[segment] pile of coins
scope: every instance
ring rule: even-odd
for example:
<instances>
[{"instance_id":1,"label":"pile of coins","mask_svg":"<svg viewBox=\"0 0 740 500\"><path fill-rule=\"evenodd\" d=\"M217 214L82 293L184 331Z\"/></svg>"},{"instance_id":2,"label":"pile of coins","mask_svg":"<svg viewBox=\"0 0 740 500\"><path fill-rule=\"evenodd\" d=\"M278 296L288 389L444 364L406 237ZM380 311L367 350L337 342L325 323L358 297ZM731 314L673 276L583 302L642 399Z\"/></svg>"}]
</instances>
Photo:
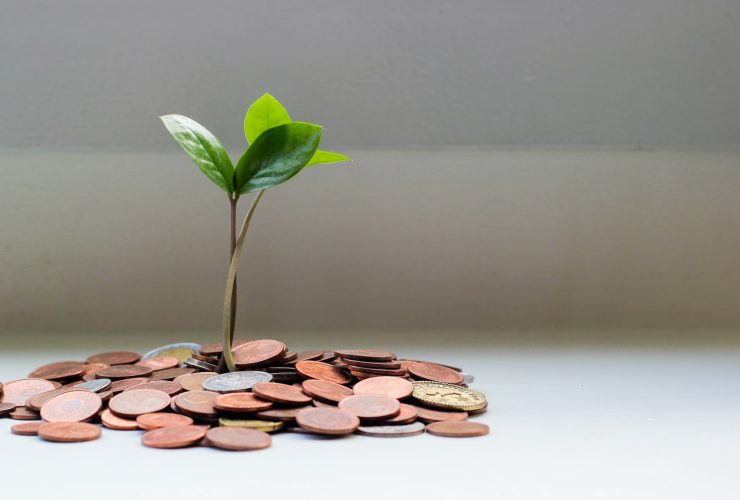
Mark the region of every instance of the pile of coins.
<instances>
[{"instance_id":1,"label":"pile of coins","mask_svg":"<svg viewBox=\"0 0 740 500\"><path fill-rule=\"evenodd\" d=\"M223 348L220 343L205 345L182 343L159 347L142 356L132 352L110 352L93 355L82 361L61 361L41 366L22 379L0 384L0 417L30 421L13 425L11 432L57 442L78 442L99 439L102 427L123 431L143 431L141 443L153 448L178 448L195 445L242 451L268 448L272 440L270 433L282 431L334 436L357 434L382 437L404 437L427 433L438 436L469 437L487 435L489 426L467 420L487 410L486 396L467 387L474 379L457 368L436 363L398 358L393 352L366 349L292 352L279 340L265 339L237 342L232 350L238 371L218 374Z\"/></svg>"}]
</instances>

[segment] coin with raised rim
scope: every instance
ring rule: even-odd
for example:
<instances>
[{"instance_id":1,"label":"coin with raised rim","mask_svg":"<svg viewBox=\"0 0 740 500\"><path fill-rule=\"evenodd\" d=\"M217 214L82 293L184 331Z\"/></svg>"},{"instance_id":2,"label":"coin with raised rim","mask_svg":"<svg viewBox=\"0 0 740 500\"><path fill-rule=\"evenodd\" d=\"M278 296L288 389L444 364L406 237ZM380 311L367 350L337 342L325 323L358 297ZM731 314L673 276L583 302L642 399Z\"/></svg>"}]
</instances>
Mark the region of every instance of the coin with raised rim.
<instances>
[{"instance_id":1,"label":"coin with raised rim","mask_svg":"<svg viewBox=\"0 0 740 500\"><path fill-rule=\"evenodd\" d=\"M353 389L336 383L322 380L312 379L303 380L302 387L304 392L315 398L325 402L329 402L335 404L344 399L354 394Z\"/></svg>"},{"instance_id":2,"label":"coin with raised rim","mask_svg":"<svg viewBox=\"0 0 740 500\"><path fill-rule=\"evenodd\" d=\"M151 389L143 389L139 390L131 390L122 392L112 398L109 403L109 409L118 416L126 418L134 418L142 414L158 412L167 407L170 403L170 396L162 391Z\"/></svg>"},{"instance_id":3,"label":"coin with raised rim","mask_svg":"<svg viewBox=\"0 0 740 500\"><path fill-rule=\"evenodd\" d=\"M430 434L447 437L476 437L485 435L489 433L489 426L478 422L462 421L443 421L429 424L426 429Z\"/></svg>"},{"instance_id":4,"label":"coin with raised rim","mask_svg":"<svg viewBox=\"0 0 740 500\"><path fill-rule=\"evenodd\" d=\"M181 362L182 362L200 349L200 345L196 343L190 343L187 342L183 343L177 343L161 346L151 350L141 357L144 360L150 359L159 356L172 356L176 358Z\"/></svg>"},{"instance_id":5,"label":"coin with raised rim","mask_svg":"<svg viewBox=\"0 0 740 500\"><path fill-rule=\"evenodd\" d=\"M182 391L182 387L180 384L173 381L159 380L154 381L149 381L142 384L138 384L125 390L125 391L129 391L146 389L150 389L159 390L168 394L168 395L172 396Z\"/></svg>"},{"instance_id":6,"label":"coin with raised rim","mask_svg":"<svg viewBox=\"0 0 740 500\"><path fill-rule=\"evenodd\" d=\"M217 412L213 405L215 399L218 395L217 393L208 391L186 391L174 397L174 404L178 410L185 414L196 418L207 419L212 419L217 417Z\"/></svg>"},{"instance_id":7,"label":"coin with raised rim","mask_svg":"<svg viewBox=\"0 0 740 500\"><path fill-rule=\"evenodd\" d=\"M399 377L383 376L379 376L360 381L356 383L353 389L355 394L382 394L397 399L404 399L410 396L413 391L413 385L407 380Z\"/></svg>"},{"instance_id":8,"label":"coin with raised rim","mask_svg":"<svg viewBox=\"0 0 740 500\"><path fill-rule=\"evenodd\" d=\"M213 401L213 405L217 410L229 412L243 413L247 413L267 410L273 407L272 402L261 399L255 395L250 393L230 393L218 395Z\"/></svg>"},{"instance_id":9,"label":"coin with raised rim","mask_svg":"<svg viewBox=\"0 0 740 500\"><path fill-rule=\"evenodd\" d=\"M338 404L339 409L351 412L364 421L381 420L396 417L400 412L400 404L396 399L380 394L364 394L351 396L342 400Z\"/></svg>"},{"instance_id":10,"label":"coin with raised rim","mask_svg":"<svg viewBox=\"0 0 740 500\"><path fill-rule=\"evenodd\" d=\"M369 349L354 349L352 350L336 350L335 354L341 358L348 359L353 359L363 361L374 361L379 362L388 361L392 361L396 359L395 354L391 352Z\"/></svg>"},{"instance_id":11,"label":"coin with raised rim","mask_svg":"<svg viewBox=\"0 0 740 500\"><path fill-rule=\"evenodd\" d=\"M412 383L414 390L411 397L429 406L454 410L471 411L480 409L486 406L486 401L485 396L481 393L459 385L438 382L424 381L416 381Z\"/></svg>"},{"instance_id":12,"label":"coin with raised rim","mask_svg":"<svg viewBox=\"0 0 740 500\"><path fill-rule=\"evenodd\" d=\"M190 374L196 371L192 368L188 367L177 367L179 368L174 368L157 371L151 374L151 380L172 380L180 376Z\"/></svg>"},{"instance_id":13,"label":"coin with raised rim","mask_svg":"<svg viewBox=\"0 0 740 500\"><path fill-rule=\"evenodd\" d=\"M100 416L102 424L106 427L115 430L140 430L136 420L119 417L112 413L109 409L106 409L101 412Z\"/></svg>"},{"instance_id":14,"label":"coin with raised rim","mask_svg":"<svg viewBox=\"0 0 740 500\"><path fill-rule=\"evenodd\" d=\"M401 403L400 406L400 410L399 414L394 417L382 421L382 424L387 425L395 425L408 424L414 422L417 418L417 411L416 407L407 404Z\"/></svg>"},{"instance_id":15,"label":"coin with raised rim","mask_svg":"<svg viewBox=\"0 0 740 500\"><path fill-rule=\"evenodd\" d=\"M259 366L268 364L273 361L282 358L288 349L285 344L279 341L270 339L261 339L248 342L237 346L232 349L233 358L237 366L246 368Z\"/></svg>"},{"instance_id":16,"label":"coin with raised rim","mask_svg":"<svg viewBox=\"0 0 740 500\"><path fill-rule=\"evenodd\" d=\"M175 378L174 381L180 384L185 391L203 390L202 383L206 380L218 375L214 372L198 372L189 374L182 375Z\"/></svg>"},{"instance_id":17,"label":"coin with raised rim","mask_svg":"<svg viewBox=\"0 0 740 500\"><path fill-rule=\"evenodd\" d=\"M134 363L140 360L140 355L137 353L125 351L117 351L113 352L109 352L101 353L89 356L86 360L87 363L103 363L109 365L124 365Z\"/></svg>"},{"instance_id":18,"label":"coin with raised rim","mask_svg":"<svg viewBox=\"0 0 740 500\"><path fill-rule=\"evenodd\" d=\"M308 378L327 381L339 384L348 384L351 380L350 375L343 369L324 362L316 361L302 361L295 364L296 369L301 376Z\"/></svg>"},{"instance_id":19,"label":"coin with raised rim","mask_svg":"<svg viewBox=\"0 0 740 500\"><path fill-rule=\"evenodd\" d=\"M235 451L249 451L267 448L271 445L272 438L267 433L255 429L239 427L216 427L207 431L206 436L207 445L226 450Z\"/></svg>"},{"instance_id":20,"label":"coin with raised rim","mask_svg":"<svg viewBox=\"0 0 740 500\"><path fill-rule=\"evenodd\" d=\"M39 378L49 380L62 380L82 376L85 372L84 363L72 361L62 361L41 366L29 374L29 378Z\"/></svg>"},{"instance_id":21,"label":"coin with raised rim","mask_svg":"<svg viewBox=\"0 0 740 500\"><path fill-rule=\"evenodd\" d=\"M89 423L73 422L46 422L39 426L38 431L38 435L45 440L57 442L81 442L94 440L100 437L101 432L99 427Z\"/></svg>"},{"instance_id":22,"label":"coin with raised rim","mask_svg":"<svg viewBox=\"0 0 740 500\"><path fill-rule=\"evenodd\" d=\"M417 435L423 433L425 429L424 423L419 422L409 423L411 424L397 425L359 426L356 432L363 435L377 437L404 437Z\"/></svg>"},{"instance_id":23,"label":"coin with raised rim","mask_svg":"<svg viewBox=\"0 0 740 500\"><path fill-rule=\"evenodd\" d=\"M164 427L146 432L142 437L142 444L149 447L170 449L186 447L195 444L204 438L206 434L206 430L203 426L187 425L186 426Z\"/></svg>"},{"instance_id":24,"label":"coin with raised rim","mask_svg":"<svg viewBox=\"0 0 740 500\"><path fill-rule=\"evenodd\" d=\"M160 428L187 425L193 425L193 419L187 416L174 413L149 413L147 414L140 415L136 418L136 422L141 429L146 430L152 430Z\"/></svg>"},{"instance_id":25,"label":"coin with raised rim","mask_svg":"<svg viewBox=\"0 0 740 500\"><path fill-rule=\"evenodd\" d=\"M7 403L12 403L18 406L23 406L29 398L41 393L53 390L59 386L50 381L44 379L30 378L12 381L5 383L1 401Z\"/></svg>"},{"instance_id":26,"label":"coin with raised rim","mask_svg":"<svg viewBox=\"0 0 740 500\"><path fill-rule=\"evenodd\" d=\"M296 416L296 423L303 429L317 434L334 435L344 435L353 433L360 426L360 421L358 417L352 413L333 407L315 407L302 409Z\"/></svg>"},{"instance_id":27,"label":"coin with raised rim","mask_svg":"<svg viewBox=\"0 0 740 500\"><path fill-rule=\"evenodd\" d=\"M39 412L30 409L23 406L18 406L8 414L10 418L16 420L38 420L41 418Z\"/></svg>"},{"instance_id":28,"label":"coin with raised rim","mask_svg":"<svg viewBox=\"0 0 740 500\"><path fill-rule=\"evenodd\" d=\"M94 392L99 393L107 390L111 387L112 383L111 379L101 378L81 383L73 387L90 390Z\"/></svg>"},{"instance_id":29,"label":"coin with raised rim","mask_svg":"<svg viewBox=\"0 0 740 500\"><path fill-rule=\"evenodd\" d=\"M244 391L251 389L254 384L262 382L268 382L272 380L272 375L268 373L259 371L238 371L218 375L207 379L202 384L204 390L212 391L222 393L226 393Z\"/></svg>"},{"instance_id":30,"label":"coin with raised rim","mask_svg":"<svg viewBox=\"0 0 740 500\"><path fill-rule=\"evenodd\" d=\"M101 408L103 403L99 395L91 391L85 390L76 390L63 393L52 398L42 405L40 413L43 420L49 422L81 422L90 420L97 415Z\"/></svg>"},{"instance_id":31,"label":"coin with raised rim","mask_svg":"<svg viewBox=\"0 0 740 500\"><path fill-rule=\"evenodd\" d=\"M300 388L284 384L268 382L254 384L251 391L260 398L280 404L291 405L306 405L311 403L312 398L305 394Z\"/></svg>"},{"instance_id":32,"label":"coin with raised rim","mask_svg":"<svg viewBox=\"0 0 740 500\"><path fill-rule=\"evenodd\" d=\"M435 410L419 406L416 407L418 419L427 424L437 422L443 421L466 420L468 417L468 413L464 411L443 411Z\"/></svg>"},{"instance_id":33,"label":"coin with raised rim","mask_svg":"<svg viewBox=\"0 0 740 500\"><path fill-rule=\"evenodd\" d=\"M130 378L138 378L146 376L152 373L153 370L149 367L145 366L131 365L113 365L108 368L100 370L95 373L96 378L107 378L112 380L116 380Z\"/></svg>"},{"instance_id":34,"label":"coin with raised rim","mask_svg":"<svg viewBox=\"0 0 740 500\"><path fill-rule=\"evenodd\" d=\"M177 367L180 363L179 359L173 356L158 356L150 358L135 363L138 366L145 366L150 368L154 371L169 369Z\"/></svg>"},{"instance_id":35,"label":"coin with raised rim","mask_svg":"<svg viewBox=\"0 0 740 500\"><path fill-rule=\"evenodd\" d=\"M452 369L438 364L424 362L410 363L407 368L410 374L417 378L426 380L454 384L460 384L464 379L462 374Z\"/></svg>"}]
</instances>

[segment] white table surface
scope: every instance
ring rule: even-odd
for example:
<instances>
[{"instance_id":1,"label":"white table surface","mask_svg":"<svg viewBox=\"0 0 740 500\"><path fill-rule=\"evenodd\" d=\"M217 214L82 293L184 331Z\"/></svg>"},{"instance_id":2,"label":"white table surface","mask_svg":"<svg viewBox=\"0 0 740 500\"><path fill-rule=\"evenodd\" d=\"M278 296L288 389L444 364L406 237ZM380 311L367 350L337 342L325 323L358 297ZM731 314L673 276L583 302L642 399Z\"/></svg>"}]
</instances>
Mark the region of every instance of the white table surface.
<instances>
[{"instance_id":1,"label":"white table surface","mask_svg":"<svg viewBox=\"0 0 740 500\"><path fill-rule=\"evenodd\" d=\"M14 420L0 418L0 497L64 499L233 498L408 498L601 499L740 499L740 350L733 348L682 349L546 348L441 347L397 349L398 354L459 365L477 378L472 387L485 392L490 402L489 412L475 419L491 426L490 436L470 439L443 438L427 435L396 439L353 436L339 440L285 433L274 436L271 449L241 453L202 448L159 450L142 447L138 432L103 430L102 438L90 443L56 444L9 433ZM0 380L6 381L25 376L32 369L48 361L83 358L92 351L78 347L41 350L14 345L0 351Z\"/></svg>"}]
</instances>

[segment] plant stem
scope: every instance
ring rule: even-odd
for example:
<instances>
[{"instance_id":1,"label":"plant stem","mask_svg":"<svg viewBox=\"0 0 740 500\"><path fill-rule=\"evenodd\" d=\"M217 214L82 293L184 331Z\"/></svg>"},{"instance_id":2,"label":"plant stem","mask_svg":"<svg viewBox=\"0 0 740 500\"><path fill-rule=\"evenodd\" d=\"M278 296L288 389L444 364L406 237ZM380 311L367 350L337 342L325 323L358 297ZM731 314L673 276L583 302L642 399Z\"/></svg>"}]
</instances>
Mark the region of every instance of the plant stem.
<instances>
[{"instance_id":1,"label":"plant stem","mask_svg":"<svg viewBox=\"0 0 740 500\"><path fill-rule=\"evenodd\" d=\"M255 210L264 193L264 190L260 190L254 199L246 215L237 239L235 243L227 278L226 287L224 297L223 320L223 333L224 337L223 346L223 358L229 371L236 371L236 367L232 353L232 339L233 331L232 322L233 312L232 300L235 292L236 276L239 260L248 229L252 219Z\"/></svg>"},{"instance_id":2,"label":"plant stem","mask_svg":"<svg viewBox=\"0 0 740 500\"><path fill-rule=\"evenodd\" d=\"M230 197L231 210L230 211L230 227L231 231L230 252L230 261L233 257L236 245L236 211L238 199L238 195L234 195L234 197ZM234 285L232 293L231 313L230 322L230 330L229 334L230 338L230 343L233 344L236 318L237 304L237 282L235 276L234 281Z\"/></svg>"}]
</instances>

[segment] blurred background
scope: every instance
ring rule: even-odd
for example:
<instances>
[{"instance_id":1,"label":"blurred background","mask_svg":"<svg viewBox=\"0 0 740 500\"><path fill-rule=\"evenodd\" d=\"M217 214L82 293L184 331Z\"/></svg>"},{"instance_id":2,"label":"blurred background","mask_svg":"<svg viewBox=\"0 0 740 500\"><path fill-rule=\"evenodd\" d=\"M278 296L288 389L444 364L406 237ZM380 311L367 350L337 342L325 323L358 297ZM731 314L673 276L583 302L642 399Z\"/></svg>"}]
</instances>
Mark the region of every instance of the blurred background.
<instances>
[{"instance_id":1,"label":"blurred background","mask_svg":"<svg viewBox=\"0 0 740 500\"><path fill-rule=\"evenodd\" d=\"M227 197L206 180L165 131L157 116L170 113L187 114L217 134L235 159L245 150L242 119L249 104L266 91L278 97L294 118L325 125L323 148L352 155L354 163L312 167L288 184L269 190L257 211L240 269L238 330L245 336L265 336L272 332L370 332L454 342L463 338L508 341L566 342L573 334L592 342L679 337L690 343L732 339L740 326L740 60L740 3L729 0L668 0L601 2L566 0L484 1L156 1L0 1L0 335L20 344L28 331L92 339L104 331L171 332L219 335L228 246Z\"/></svg>"}]
</instances>

